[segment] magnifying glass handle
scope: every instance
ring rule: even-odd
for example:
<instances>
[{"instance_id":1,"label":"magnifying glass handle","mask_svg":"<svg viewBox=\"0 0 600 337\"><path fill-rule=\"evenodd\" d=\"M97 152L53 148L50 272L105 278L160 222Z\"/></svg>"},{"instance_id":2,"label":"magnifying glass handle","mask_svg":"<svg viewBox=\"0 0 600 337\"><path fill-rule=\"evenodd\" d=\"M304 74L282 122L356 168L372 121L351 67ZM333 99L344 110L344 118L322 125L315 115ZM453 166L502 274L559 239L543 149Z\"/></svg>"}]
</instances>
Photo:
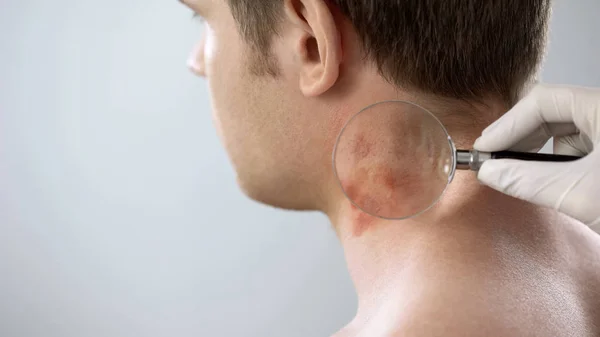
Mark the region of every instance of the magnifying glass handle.
<instances>
[{"instance_id":1,"label":"magnifying glass handle","mask_svg":"<svg viewBox=\"0 0 600 337\"><path fill-rule=\"evenodd\" d=\"M566 162L575 161L581 159L581 157L565 155L546 154L538 153L526 153L510 151L491 152L492 159L514 159L528 161L551 162Z\"/></svg>"},{"instance_id":2,"label":"magnifying glass handle","mask_svg":"<svg viewBox=\"0 0 600 337\"><path fill-rule=\"evenodd\" d=\"M462 170L469 170L478 171L483 163L488 160L495 159L511 159L527 161L548 162L569 162L581 159L582 157L562 155L535 153L529 153L509 151L489 152L482 152L475 150L457 150L457 169Z\"/></svg>"}]
</instances>

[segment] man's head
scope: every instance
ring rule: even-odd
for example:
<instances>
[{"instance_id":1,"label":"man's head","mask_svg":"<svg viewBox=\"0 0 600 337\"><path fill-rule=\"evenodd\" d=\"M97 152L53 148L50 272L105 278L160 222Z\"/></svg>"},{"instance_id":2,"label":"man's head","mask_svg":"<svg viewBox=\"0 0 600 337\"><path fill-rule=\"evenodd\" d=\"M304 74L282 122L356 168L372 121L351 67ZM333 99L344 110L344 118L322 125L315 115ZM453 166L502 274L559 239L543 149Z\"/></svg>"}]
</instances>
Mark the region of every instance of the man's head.
<instances>
[{"instance_id":1,"label":"man's head","mask_svg":"<svg viewBox=\"0 0 600 337\"><path fill-rule=\"evenodd\" d=\"M336 136L347 119L363 107L378 101L398 98L444 106L444 111L457 111L450 120L471 120L487 110L505 110L512 106L523 88L536 72L543 56L551 0L267 0L185 0L186 4L206 19L205 37L192 56L191 68L209 80L216 123L238 174L240 185L252 198L275 206L298 209L326 209L331 198L332 183L331 154Z\"/></svg>"},{"instance_id":2,"label":"man's head","mask_svg":"<svg viewBox=\"0 0 600 337\"><path fill-rule=\"evenodd\" d=\"M352 24L360 39L362 50L369 59L375 63L383 76L398 87L420 90L433 94L456 98L477 100L491 95L495 95L512 102L540 62L543 54L550 4L550 0L482 0L321 0L333 10L339 9ZM283 7L291 1L274 0L258 3L252 0L227 0L240 30L245 38L258 52L262 64L259 68L275 74L274 61L269 59L270 46L282 20Z\"/></svg>"}]
</instances>

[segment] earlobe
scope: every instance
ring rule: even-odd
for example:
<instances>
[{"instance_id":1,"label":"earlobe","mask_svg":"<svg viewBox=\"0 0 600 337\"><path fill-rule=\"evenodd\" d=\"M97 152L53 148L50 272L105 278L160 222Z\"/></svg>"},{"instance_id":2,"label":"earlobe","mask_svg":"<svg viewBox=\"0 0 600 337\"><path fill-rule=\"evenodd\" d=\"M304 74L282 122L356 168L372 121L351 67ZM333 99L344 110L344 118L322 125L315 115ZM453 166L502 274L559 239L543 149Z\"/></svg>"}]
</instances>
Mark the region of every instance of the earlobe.
<instances>
[{"instance_id":1,"label":"earlobe","mask_svg":"<svg viewBox=\"0 0 600 337\"><path fill-rule=\"evenodd\" d=\"M339 78L339 71L342 60L341 32L338 28L333 14L325 0L285 0L285 11L288 18L301 32L298 38L294 52L298 55L299 65L299 83L300 89L305 96L317 96L329 91Z\"/></svg>"}]
</instances>

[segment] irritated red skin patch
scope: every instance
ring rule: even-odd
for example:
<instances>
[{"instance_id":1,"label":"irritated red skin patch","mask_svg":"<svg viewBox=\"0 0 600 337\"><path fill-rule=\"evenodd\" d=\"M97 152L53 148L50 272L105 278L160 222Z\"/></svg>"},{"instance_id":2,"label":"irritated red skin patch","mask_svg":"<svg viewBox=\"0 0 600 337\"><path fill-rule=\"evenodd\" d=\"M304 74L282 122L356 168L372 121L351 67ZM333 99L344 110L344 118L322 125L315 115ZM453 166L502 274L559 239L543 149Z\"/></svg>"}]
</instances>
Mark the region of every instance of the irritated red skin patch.
<instances>
[{"instance_id":1,"label":"irritated red skin patch","mask_svg":"<svg viewBox=\"0 0 600 337\"><path fill-rule=\"evenodd\" d=\"M398 164L411 165L405 162L408 155L402 151L401 155L387 158L393 162L382 162L378 155L386 153L378 150L385 150L384 144L378 144L377 138L367 132L358 132L352 135L349 146L344 149L349 152L345 154L357 169L351 168L349 176L340 177L343 189L350 200L345 208L349 211L351 227L351 236L356 237L361 237L366 233L374 228L376 224L382 223L380 219L369 214L390 215L401 207L405 207L406 196L415 190L410 186L414 173L410 173L397 166ZM341 120L333 117L329 132L333 133L337 131L338 135ZM396 165L395 169L386 164Z\"/></svg>"},{"instance_id":2,"label":"irritated red skin patch","mask_svg":"<svg viewBox=\"0 0 600 337\"><path fill-rule=\"evenodd\" d=\"M376 173L375 178L375 183L384 186L392 191L397 187L398 183L398 181L392 169L390 168L382 168Z\"/></svg>"},{"instance_id":3,"label":"irritated red skin patch","mask_svg":"<svg viewBox=\"0 0 600 337\"><path fill-rule=\"evenodd\" d=\"M368 168L362 168L356 171L352 178L343 182L343 188L347 195L354 203L348 201L351 218L352 234L355 237L360 237L373 228L377 219L361 209L362 208L373 214L378 214L389 216L396 213L389 212L404 211L414 212L419 210L401 209L410 206L404 203L406 196L412 197L419 193L419 185L411 183L419 180L418 174L406 172L378 165L372 167Z\"/></svg>"},{"instance_id":4,"label":"irritated red skin patch","mask_svg":"<svg viewBox=\"0 0 600 337\"><path fill-rule=\"evenodd\" d=\"M350 205L351 218L352 230L352 235L356 237L362 236L371 226L374 222L375 218L361 210L352 202L348 201ZM349 198L354 201L358 204L362 204L362 197L365 195L359 189L360 183L348 183L343 185L344 190ZM364 175L364 173L367 170L362 170Z\"/></svg>"},{"instance_id":5,"label":"irritated red skin patch","mask_svg":"<svg viewBox=\"0 0 600 337\"><path fill-rule=\"evenodd\" d=\"M355 142L353 151L355 156L359 159L363 159L371 154L373 150L374 144L366 139L365 135L363 134L359 134Z\"/></svg>"},{"instance_id":6,"label":"irritated red skin patch","mask_svg":"<svg viewBox=\"0 0 600 337\"><path fill-rule=\"evenodd\" d=\"M353 237L361 237L367 230L371 228L375 218L365 213L359 209L355 209L354 213L355 212L353 220L354 221L353 230Z\"/></svg>"},{"instance_id":7,"label":"irritated red skin patch","mask_svg":"<svg viewBox=\"0 0 600 337\"><path fill-rule=\"evenodd\" d=\"M354 179L353 178L354 183L349 184L345 190L349 197L357 204L362 206L366 206L369 211L377 209L376 201L365 193L360 191L358 186L362 186L361 182L365 182L369 180L372 172L364 168L356 172ZM352 215L353 229L353 236L362 236L371 226L375 220L374 217L363 211L354 204L350 203ZM358 134L353 146L352 152L355 157L355 160L362 160L371 155L373 152L375 145L372 141L368 140L364 133Z\"/></svg>"}]
</instances>

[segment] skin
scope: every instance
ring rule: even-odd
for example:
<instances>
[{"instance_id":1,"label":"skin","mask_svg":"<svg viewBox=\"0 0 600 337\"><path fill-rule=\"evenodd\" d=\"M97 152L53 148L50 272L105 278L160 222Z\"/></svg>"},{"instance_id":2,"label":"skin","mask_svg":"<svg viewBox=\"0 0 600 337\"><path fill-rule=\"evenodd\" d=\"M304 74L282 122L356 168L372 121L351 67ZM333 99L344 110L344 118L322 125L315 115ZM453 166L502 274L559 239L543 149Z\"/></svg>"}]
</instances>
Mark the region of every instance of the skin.
<instances>
[{"instance_id":1,"label":"skin","mask_svg":"<svg viewBox=\"0 0 600 337\"><path fill-rule=\"evenodd\" d=\"M396 146L405 153L391 153L386 145L396 134L393 123L384 123L376 129L378 137L367 137L374 131L360 127L344 146L349 163L360 164L361 170L347 170L339 185L332 168L331 157L337 137L351 116L372 103L392 99L408 100L424 106L438 115L459 147L470 147L481 131L508 108L490 97L484 104L467 104L393 87L379 75L375 67L363 58L353 28L337 11L322 0L286 0L279 34L273 40L271 61L278 66L279 76L260 76L251 71L256 55L240 35L225 0L185 0L184 4L206 19L204 35L192 53L189 64L194 73L207 79L212 97L215 124L238 175L238 183L248 196L260 202L287 209L321 211L328 215L344 249L349 270L358 293L359 307L356 318L334 336L597 336L600 320L600 243L597 235L580 223L559 214L499 194L479 184L472 172L459 172L439 203L420 217L402 221L386 221L370 216L348 201L343 192L376 209L394 211L414 198L419 187L407 185L406 181L416 181L425 168L407 170L407 159L433 149L425 148L413 153L415 146Z\"/></svg>"}]
</instances>

